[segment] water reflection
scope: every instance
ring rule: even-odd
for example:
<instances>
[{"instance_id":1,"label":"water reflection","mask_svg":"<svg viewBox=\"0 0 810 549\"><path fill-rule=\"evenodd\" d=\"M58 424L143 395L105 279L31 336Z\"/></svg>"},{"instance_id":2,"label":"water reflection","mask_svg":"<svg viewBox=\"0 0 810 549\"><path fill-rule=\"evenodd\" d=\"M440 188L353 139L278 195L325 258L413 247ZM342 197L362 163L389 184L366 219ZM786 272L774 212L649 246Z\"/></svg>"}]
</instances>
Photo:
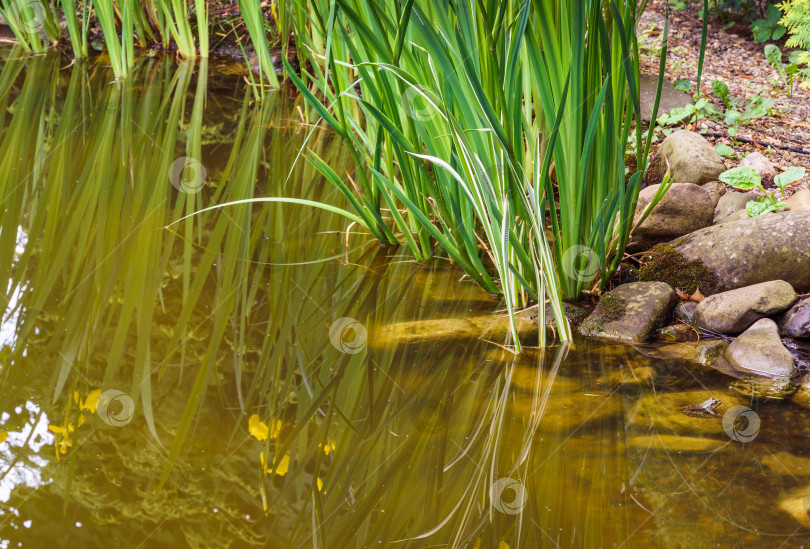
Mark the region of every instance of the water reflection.
<instances>
[{"instance_id":1,"label":"water reflection","mask_svg":"<svg viewBox=\"0 0 810 549\"><path fill-rule=\"evenodd\" d=\"M19 52L4 50L0 86L3 120L0 147L0 276L4 308L0 357L0 432L9 434L0 447L0 546L51 546L56 539L68 546L175 547L365 547L376 545L480 547L611 546L801 546L806 536L795 516L804 501L801 465L779 466L806 453L807 428L792 403L759 405L729 392L722 377L675 360L649 359L633 348L586 343L516 356L491 342L469 337L404 342L389 339L392 324L451 318L460 327L466 318L493 313L499 305L440 257L429 264L415 264L403 250L381 248L334 213L269 202L205 212L167 228L173 221L210 205L256 197L289 196L341 205L341 197L298 153L309 148L347 177L341 146L332 135L308 124L308 113L292 95L272 94L260 105L235 77L163 58L146 59L126 82L114 84L105 69L45 56L19 60ZM762 421L757 437L745 445L727 437L721 416L731 405L750 405ZM717 417L687 417L680 409L713 396L724 402Z\"/></svg>"}]
</instances>

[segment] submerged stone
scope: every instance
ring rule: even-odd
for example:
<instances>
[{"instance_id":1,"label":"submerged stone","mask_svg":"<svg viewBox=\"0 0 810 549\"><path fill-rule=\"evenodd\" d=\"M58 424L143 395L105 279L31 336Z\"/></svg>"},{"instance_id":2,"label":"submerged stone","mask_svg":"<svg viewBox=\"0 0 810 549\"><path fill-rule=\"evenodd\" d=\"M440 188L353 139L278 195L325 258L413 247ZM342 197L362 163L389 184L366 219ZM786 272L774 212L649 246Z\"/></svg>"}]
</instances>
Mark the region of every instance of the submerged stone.
<instances>
[{"instance_id":1,"label":"submerged stone","mask_svg":"<svg viewBox=\"0 0 810 549\"><path fill-rule=\"evenodd\" d=\"M782 498L779 504L779 508L791 515L799 524L805 528L810 529L810 484L793 492L786 497Z\"/></svg>"},{"instance_id":2,"label":"submerged stone","mask_svg":"<svg viewBox=\"0 0 810 549\"><path fill-rule=\"evenodd\" d=\"M726 441L708 438L668 435L659 435L638 436L634 437L630 440L630 447L638 449L646 449L671 452L682 452L686 453L709 452L715 451L719 449L727 443Z\"/></svg>"},{"instance_id":3,"label":"submerged stone","mask_svg":"<svg viewBox=\"0 0 810 549\"><path fill-rule=\"evenodd\" d=\"M744 396L761 399L768 398L780 400L787 399L796 392L798 386L792 383L790 378L771 379L767 378L758 377L756 378L748 378L736 380L730 384L731 388L736 392Z\"/></svg>"},{"instance_id":4,"label":"submerged stone","mask_svg":"<svg viewBox=\"0 0 810 549\"><path fill-rule=\"evenodd\" d=\"M705 299L697 306L693 319L694 325L700 328L725 334L739 334L761 318L779 313L788 309L796 301L796 293L790 284L784 281L778 280L757 284L713 295Z\"/></svg>"},{"instance_id":5,"label":"submerged stone","mask_svg":"<svg viewBox=\"0 0 810 549\"><path fill-rule=\"evenodd\" d=\"M369 339L369 343L373 345L405 344L444 340L459 340L484 339L500 343L508 341L510 333L510 321L506 312L494 315L479 315L462 318L446 318L409 321L390 324L382 327L375 332L374 337ZM523 343L536 341L538 337L538 312L536 306L516 313L516 325L518 336ZM574 305L563 303L563 312L572 328L579 324L587 314L585 310ZM556 323L549 304L547 305L546 326L549 331L556 329Z\"/></svg>"},{"instance_id":6,"label":"submerged stone","mask_svg":"<svg viewBox=\"0 0 810 549\"><path fill-rule=\"evenodd\" d=\"M717 369L734 377L759 376L775 379L796 377L797 371L793 358L791 354L781 341L776 323L772 320L765 318L758 321L735 340L731 343L717 362Z\"/></svg>"},{"instance_id":7,"label":"submerged stone","mask_svg":"<svg viewBox=\"0 0 810 549\"><path fill-rule=\"evenodd\" d=\"M667 322L678 299L673 289L666 284L657 282L636 282L622 285L603 295L595 310L579 327L579 332L585 336L639 343L647 341L657 329Z\"/></svg>"},{"instance_id":8,"label":"submerged stone","mask_svg":"<svg viewBox=\"0 0 810 549\"><path fill-rule=\"evenodd\" d=\"M761 459L762 463L776 474L788 476L810 476L810 457L803 457L794 455L787 452L779 452L774 454L768 454Z\"/></svg>"},{"instance_id":9,"label":"submerged stone","mask_svg":"<svg viewBox=\"0 0 810 549\"><path fill-rule=\"evenodd\" d=\"M663 434L692 435L714 435L722 437L724 433L722 421L725 413L733 406L746 404L747 400L740 396L723 391L712 391L704 389L697 389L670 393L648 391L643 396L627 414L627 423L637 429L653 429L657 432ZM709 414L699 417L685 413L684 408L701 404L713 398L720 403L712 411L714 415Z\"/></svg>"},{"instance_id":10,"label":"submerged stone","mask_svg":"<svg viewBox=\"0 0 810 549\"><path fill-rule=\"evenodd\" d=\"M637 350L646 356L660 360L672 360L685 362L694 367L700 367L705 371L713 369L718 359L728 347L728 342L721 340L701 340L703 341L667 344L659 346L634 346Z\"/></svg>"}]
</instances>

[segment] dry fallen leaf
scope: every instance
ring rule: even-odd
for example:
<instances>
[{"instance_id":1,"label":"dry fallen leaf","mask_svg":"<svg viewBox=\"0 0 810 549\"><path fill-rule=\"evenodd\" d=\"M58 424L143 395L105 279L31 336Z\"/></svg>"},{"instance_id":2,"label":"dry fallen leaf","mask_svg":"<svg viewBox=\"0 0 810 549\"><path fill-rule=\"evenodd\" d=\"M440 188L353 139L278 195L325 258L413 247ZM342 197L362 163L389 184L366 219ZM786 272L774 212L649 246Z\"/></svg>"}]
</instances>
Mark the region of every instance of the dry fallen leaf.
<instances>
[{"instance_id":1,"label":"dry fallen leaf","mask_svg":"<svg viewBox=\"0 0 810 549\"><path fill-rule=\"evenodd\" d=\"M690 300L695 302L698 303L702 302L706 297L700 292L699 288L690 296Z\"/></svg>"}]
</instances>

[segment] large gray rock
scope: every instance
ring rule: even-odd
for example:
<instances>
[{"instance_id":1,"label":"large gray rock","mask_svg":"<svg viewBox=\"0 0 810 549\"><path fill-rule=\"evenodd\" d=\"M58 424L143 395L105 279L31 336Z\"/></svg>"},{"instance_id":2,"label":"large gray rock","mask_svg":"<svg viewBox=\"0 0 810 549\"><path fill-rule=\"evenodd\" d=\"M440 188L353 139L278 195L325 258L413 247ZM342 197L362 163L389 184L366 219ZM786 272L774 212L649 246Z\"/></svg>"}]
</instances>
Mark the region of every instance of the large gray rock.
<instances>
[{"instance_id":1,"label":"large gray rock","mask_svg":"<svg viewBox=\"0 0 810 549\"><path fill-rule=\"evenodd\" d=\"M758 376L774 379L795 377L798 373L792 355L782 343L776 323L772 319L763 318L758 321L730 344L716 364L717 369L735 377Z\"/></svg>"},{"instance_id":2,"label":"large gray rock","mask_svg":"<svg viewBox=\"0 0 810 549\"><path fill-rule=\"evenodd\" d=\"M789 283L780 280L761 283L713 295L705 299L697 306L693 319L694 325L707 330L727 334L738 334L746 330L756 321L762 318L786 311L796 300L796 293Z\"/></svg>"},{"instance_id":3,"label":"large gray rock","mask_svg":"<svg viewBox=\"0 0 810 549\"><path fill-rule=\"evenodd\" d=\"M654 248L639 273L641 281L654 280L662 281L691 293L696 285L704 295L773 280L783 280L791 284L796 291L802 293L810 290L810 211L791 211L770 214L705 228L660 247Z\"/></svg>"},{"instance_id":4,"label":"large gray rock","mask_svg":"<svg viewBox=\"0 0 810 549\"><path fill-rule=\"evenodd\" d=\"M687 183L704 184L718 179L719 175L726 169L721 157L717 154L714 148L705 138L698 134L684 130L680 130L673 133L664 140L657 154L663 156L669 164L671 174L674 181L681 183Z\"/></svg>"},{"instance_id":5,"label":"large gray rock","mask_svg":"<svg viewBox=\"0 0 810 549\"><path fill-rule=\"evenodd\" d=\"M628 247L630 251L646 249L656 244L669 241L711 225L713 221L714 205L708 191L700 186L689 183L674 183L646 219L634 233ZM651 185L640 192L636 208L634 224L638 222L646 209L652 201L661 185Z\"/></svg>"},{"instance_id":6,"label":"large gray rock","mask_svg":"<svg viewBox=\"0 0 810 549\"><path fill-rule=\"evenodd\" d=\"M742 193L730 191L726 193L719 199L714 216L713 223L723 222L727 218L733 214L740 211L744 211L749 200L756 200L759 195L755 192L751 191Z\"/></svg>"},{"instance_id":7,"label":"large gray rock","mask_svg":"<svg viewBox=\"0 0 810 549\"><path fill-rule=\"evenodd\" d=\"M658 81L658 75L641 74L640 79L640 108L642 120L649 123L651 121ZM668 112L675 108L682 108L691 103L691 99L689 95L676 89L670 81L664 79L658 112L659 116Z\"/></svg>"},{"instance_id":8,"label":"large gray rock","mask_svg":"<svg viewBox=\"0 0 810 549\"><path fill-rule=\"evenodd\" d=\"M781 334L786 337L803 338L810 338L810 297L794 305L781 319L779 325Z\"/></svg>"},{"instance_id":9,"label":"large gray rock","mask_svg":"<svg viewBox=\"0 0 810 549\"><path fill-rule=\"evenodd\" d=\"M579 332L585 336L639 343L647 341L654 332L669 320L673 309L678 301L677 295L669 285L658 282L636 282L622 285L603 295L594 311L579 327Z\"/></svg>"}]
</instances>

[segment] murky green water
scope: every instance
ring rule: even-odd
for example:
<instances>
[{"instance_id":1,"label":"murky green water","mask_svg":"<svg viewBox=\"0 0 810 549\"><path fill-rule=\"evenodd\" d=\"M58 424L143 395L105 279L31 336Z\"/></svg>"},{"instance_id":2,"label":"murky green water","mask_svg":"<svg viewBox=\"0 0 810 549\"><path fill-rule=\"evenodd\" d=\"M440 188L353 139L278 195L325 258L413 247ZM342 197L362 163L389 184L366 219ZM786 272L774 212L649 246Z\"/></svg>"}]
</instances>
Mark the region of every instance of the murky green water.
<instances>
[{"instance_id":1,"label":"murky green water","mask_svg":"<svg viewBox=\"0 0 810 549\"><path fill-rule=\"evenodd\" d=\"M0 73L0 198L0 267L3 310L0 341L0 547L506 547L800 547L809 540L797 517L810 527L810 467L788 456L810 457L808 412L792 403L753 404L730 392L723 376L691 370L682 362L651 360L632 347L587 343L516 357L491 343L467 336L405 344L381 337L383 327L400 322L491 314L499 305L440 258L428 265L414 263L404 251L381 248L335 213L270 201L209 211L166 228L185 214L228 201L283 196L345 205L339 194L298 154L305 145L346 176L342 146L330 134L306 124L296 99L281 91L254 105L239 77L156 59L143 62L127 82L115 84L104 69L47 57L18 59L20 52L3 49ZM723 412L734 404L753 407L761 426L733 439L723 430ZM679 411L713 396L724 401L717 417L693 418Z\"/></svg>"}]
</instances>

